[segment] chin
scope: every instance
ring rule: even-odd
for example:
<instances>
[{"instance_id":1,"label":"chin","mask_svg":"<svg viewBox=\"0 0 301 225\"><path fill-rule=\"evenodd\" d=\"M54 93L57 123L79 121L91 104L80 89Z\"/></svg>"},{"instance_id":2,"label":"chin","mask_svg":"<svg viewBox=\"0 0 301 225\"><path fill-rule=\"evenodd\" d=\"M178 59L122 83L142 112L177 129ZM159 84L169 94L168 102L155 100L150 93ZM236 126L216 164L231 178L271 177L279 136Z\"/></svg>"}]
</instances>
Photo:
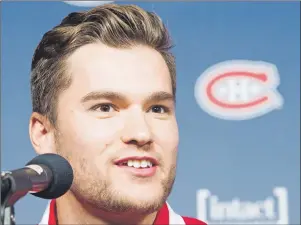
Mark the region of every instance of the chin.
<instances>
[{"instance_id":1,"label":"chin","mask_svg":"<svg viewBox=\"0 0 301 225\"><path fill-rule=\"evenodd\" d=\"M148 192L150 193L146 193L140 194L142 193L136 194L134 197L133 195L129 196L132 200L134 202L146 202L144 203L151 202L157 202L162 200L163 196L161 193L162 192L151 192L153 193Z\"/></svg>"},{"instance_id":2,"label":"chin","mask_svg":"<svg viewBox=\"0 0 301 225\"><path fill-rule=\"evenodd\" d=\"M141 185L140 187L136 185L130 185L127 190L120 190L120 192L119 192L122 196L122 198L128 199L129 202L131 202L135 205L142 205L140 204L149 205L156 205L161 204L162 200L164 203L164 192L162 186L156 185ZM130 186L135 186L131 188Z\"/></svg>"},{"instance_id":3,"label":"chin","mask_svg":"<svg viewBox=\"0 0 301 225\"><path fill-rule=\"evenodd\" d=\"M118 188L120 192L126 195L131 196L134 198L148 198L149 195L150 197L150 198L155 196L162 195L164 191L162 186L159 182L153 183L155 182L149 182L147 183L130 183L125 186L118 186L122 188Z\"/></svg>"},{"instance_id":4,"label":"chin","mask_svg":"<svg viewBox=\"0 0 301 225\"><path fill-rule=\"evenodd\" d=\"M161 196L156 195L158 196L138 196L135 198L128 198L127 201L128 202L130 207L129 208L128 210L131 211L132 208L133 212L137 212L139 211L142 213L148 213L146 214L152 213L159 210L165 202L161 197Z\"/></svg>"}]
</instances>

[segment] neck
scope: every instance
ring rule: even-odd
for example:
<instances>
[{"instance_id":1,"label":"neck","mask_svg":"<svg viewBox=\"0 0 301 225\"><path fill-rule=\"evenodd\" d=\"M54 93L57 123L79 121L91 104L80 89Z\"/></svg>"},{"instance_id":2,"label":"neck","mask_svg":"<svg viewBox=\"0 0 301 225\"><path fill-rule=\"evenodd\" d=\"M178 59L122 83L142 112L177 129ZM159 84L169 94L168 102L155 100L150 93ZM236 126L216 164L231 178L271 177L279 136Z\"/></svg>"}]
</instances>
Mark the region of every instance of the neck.
<instances>
[{"instance_id":1,"label":"neck","mask_svg":"<svg viewBox=\"0 0 301 225\"><path fill-rule=\"evenodd\" d=\"M99 209L95 209L78 201L74 195L70 191L63 196L56 200L56 206L58 225L67 224L83 224L81 225L90 224L97 224L110 225L114 224L123 225L138 224L136 225L149 224L153 224L156 218L157 212L151 214L145 215L139 215L130 213L120 213L118 214L113 212L109 212L109 213Z\"/></svg>"}]
</instances>

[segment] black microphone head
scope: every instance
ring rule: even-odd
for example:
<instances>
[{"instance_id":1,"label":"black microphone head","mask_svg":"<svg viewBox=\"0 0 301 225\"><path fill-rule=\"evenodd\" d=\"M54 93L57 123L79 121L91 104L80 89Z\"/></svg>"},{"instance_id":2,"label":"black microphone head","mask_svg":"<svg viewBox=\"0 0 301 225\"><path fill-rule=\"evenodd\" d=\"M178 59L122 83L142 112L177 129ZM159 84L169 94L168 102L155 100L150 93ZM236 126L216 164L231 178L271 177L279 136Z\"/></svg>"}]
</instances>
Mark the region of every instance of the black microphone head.
<instances>
[{"instance_id":1,"label":"black microphone head","mask_svg":"<svg viewBox=\"0 0 301 225\"><path fill-rule=\"evenodd\" d=\"M36 157L26 164L27 165L37 164L47 166L52 172L53 177L52 180L49 185L48 188L40 192L34 193L32 193L34 196L46 199L54 199L59 197L65 194L70 188L72 184L73 180L73 171L71 166L67 160L61 156L60 156L56 154L52 154L48 153L50 154L43 154Z\"/></svg>"}]
</instances>

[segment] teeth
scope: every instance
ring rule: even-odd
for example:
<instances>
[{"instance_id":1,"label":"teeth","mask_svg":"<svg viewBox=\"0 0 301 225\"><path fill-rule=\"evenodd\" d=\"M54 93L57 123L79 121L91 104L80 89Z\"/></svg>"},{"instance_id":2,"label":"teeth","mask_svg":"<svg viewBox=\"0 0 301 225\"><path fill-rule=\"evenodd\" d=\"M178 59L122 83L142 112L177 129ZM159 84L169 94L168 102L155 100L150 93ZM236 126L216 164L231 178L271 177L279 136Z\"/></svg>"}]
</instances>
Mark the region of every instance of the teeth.
<instances>
[{"instance_id":1,"label":"teeth","mask_svg":"<svg viewBox=\"0 0 301 225\"><path fill-rule=\"evenodd\" d=\"M140 164L140 165L142 168L146 168L148 164L146 160L142 160Z\"/></svg>"},{"instance_id":2,"label":"teeth","mask_svg":"<svg viewBox=\"0 0 301 225\"><path fill-rule=\"evenodd\" d=\"M148 160L140 160L142 161L136 160L128 160L126 164L127 166L137 168L145 168L149 167L149 168L153 166L152 162L151 162Z\"/></svg>"},{"instance_id":3,"label":"teeth","mask_svg":"<svg viewBox=\"0 0 301 225\"><path fill-rule=\"evenodd\" d=\"M130 160L127 162L127 166L131 166L129 167L133 166L133 162L134 161Z\"/></svg>"},{"instance_id":4,"label":"teeth","mask_svg":"<svg viewBox=\"0 0 301 225\"><path fill-rule=\"evenodd\" d=\"M140 162L135 160L134 163L133 167L134 165L134 168L139 168L140 166Z\"/></svg>"}]
</instances>

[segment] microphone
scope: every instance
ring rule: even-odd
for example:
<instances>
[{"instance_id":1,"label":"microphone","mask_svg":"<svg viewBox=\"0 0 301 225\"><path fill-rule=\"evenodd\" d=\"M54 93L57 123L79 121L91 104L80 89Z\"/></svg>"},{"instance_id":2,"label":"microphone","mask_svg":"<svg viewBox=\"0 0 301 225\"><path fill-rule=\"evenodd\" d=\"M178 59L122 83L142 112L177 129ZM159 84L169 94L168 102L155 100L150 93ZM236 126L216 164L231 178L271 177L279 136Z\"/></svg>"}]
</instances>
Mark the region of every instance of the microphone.
<instances>
[{"instance_id":1,"label":"microphone","mask_svg":"<svg viewBox=\"0 0 301 225\"><path fill-rule=\"evenodd\" d=\"M24 168L6 172L2 178L1 176L1 206L3 203L3 198L9 195L6 203L11 206L22 197L28 193L30 193L35 196L46 199L54 199L59 197L66 193L70 188L72 184L73 180L73 171L71 166L68 161L64 158L56 154L43 154L36 157L26 164Z\"/></svg>"}]
</instances>

